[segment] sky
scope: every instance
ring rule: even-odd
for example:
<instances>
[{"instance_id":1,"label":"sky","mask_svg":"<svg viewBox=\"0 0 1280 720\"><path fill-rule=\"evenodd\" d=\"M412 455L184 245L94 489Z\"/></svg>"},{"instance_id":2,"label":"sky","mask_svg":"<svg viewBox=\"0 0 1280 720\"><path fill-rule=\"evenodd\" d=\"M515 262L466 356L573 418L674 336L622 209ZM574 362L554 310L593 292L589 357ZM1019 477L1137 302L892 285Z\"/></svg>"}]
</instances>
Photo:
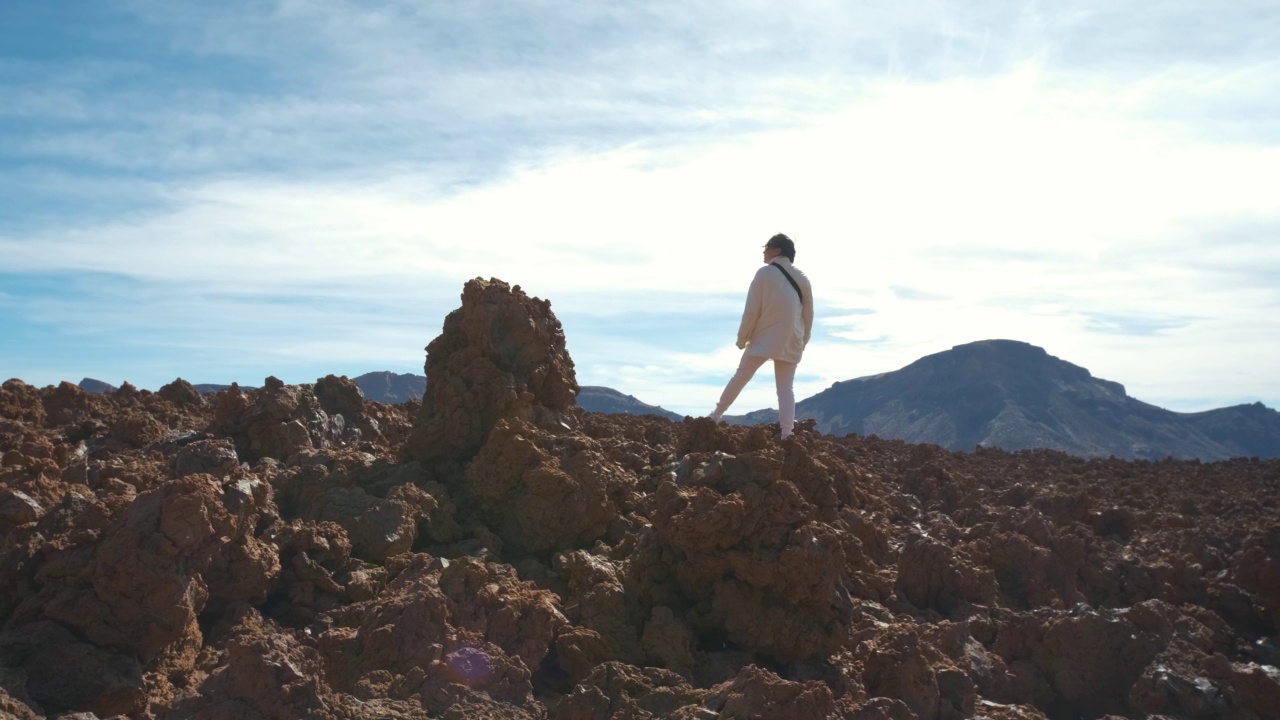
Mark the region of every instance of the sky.
<instances>
[{"instance_id":1,"label":"sky","mask_svg":"<svg viewBox=\"0 0 1280 720\"><path fill-rule=\"evenodd\" d=\"M737 363L736 332L746 291L770 235L787 232L813 285L818 317L795 384L800 399L842 380L887 372L962 343L998 338L1026 341L1124 386L1133 398L1184 413L1255 401L1280 408L1280 3L1275 0L1011 2L770 0L642 2L438 0L5 0L0 5L0 374L40 386L87 377L155 389L179 376L195 383L311 382L329 373L422 372L425 352L470 277L498 278L552 302L582 385L605 385L683 414L707 414ZM730 412L777 406L765 367Z\"/></svg>"}]
</instances>

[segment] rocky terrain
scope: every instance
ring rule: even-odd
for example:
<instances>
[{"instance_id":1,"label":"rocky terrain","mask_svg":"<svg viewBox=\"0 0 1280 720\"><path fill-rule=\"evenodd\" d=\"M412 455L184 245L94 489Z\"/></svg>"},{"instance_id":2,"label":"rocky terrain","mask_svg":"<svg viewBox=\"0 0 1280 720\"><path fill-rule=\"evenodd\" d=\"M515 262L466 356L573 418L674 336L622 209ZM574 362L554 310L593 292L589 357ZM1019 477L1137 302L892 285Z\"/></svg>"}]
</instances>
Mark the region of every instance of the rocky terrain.
<instances>
[{"instance_id":1,"label":"rocky terrain","mask_svg":"<svg viewBox=\"0 0 1280 720\"><path fill-rule=\"evenodd\" d=\"M41 389L10 379L0 393L0 718L549 718L565 720L763 718L890 720L1137 718L1274 718L1280 702L1280 460L1182 461L1085 460L1050 451L960 453L876 438L822 436L810 420L784 441L775 428L717 425L708 420L585 413L573 404L579 386L550 304L501 282L476 279L429 348L423 400L389 406L364 400L354 381L331 376L293 387L268 377L261 388L203 395L180 379L153 393L128 387L91 395L70 384Z\"/></svg>"},{"instance_id":2,"label":"rocky terrain","mask_svg":"<svg viewBox=\"0 0 1280 720\"><path fill-rule=\"evenodd\" d=\"M1044 349L1020 341L988 340L963 345L925 357L897 371L835 383L832 387L797 403L797 418L813 419L821 432L837 435L853 433L938 445L952 450L970 451L979 446L1016 450L1039 448L1058 450L1082 457L1111 457L1155 460L1167 458L1223 460L1235 457L1280 458L1280 413L1258 403L1195 413L1176 413L1129 397L1122 384L1093 377L1088 370L1048 354ZM763 410L725 419L738 425L776 422L777 410Z\"/></svg>"}]
</instances>

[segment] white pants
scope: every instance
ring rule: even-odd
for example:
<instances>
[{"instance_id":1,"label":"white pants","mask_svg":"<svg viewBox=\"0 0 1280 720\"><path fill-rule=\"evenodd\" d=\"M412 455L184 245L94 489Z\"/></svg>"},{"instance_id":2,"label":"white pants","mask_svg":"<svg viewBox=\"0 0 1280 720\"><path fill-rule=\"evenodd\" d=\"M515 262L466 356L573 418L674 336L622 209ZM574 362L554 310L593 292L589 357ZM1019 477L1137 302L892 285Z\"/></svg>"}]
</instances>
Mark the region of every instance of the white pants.
<instances>
[{"instance_id":1,"label":"white pants","mask_svg":"<svg viewBox=\"0 0 1280 720\"><path fill-rule=\"evenodd\" d=\"M779 408L779 421L782 437L791 436L795 418L795 401L793 387L797 364L773 359ZM769 358L749 355L744 352L739 367L728 383L713 413L713 417L718 419L725 413L757 371Z\"/></svg>"}]
</instances>

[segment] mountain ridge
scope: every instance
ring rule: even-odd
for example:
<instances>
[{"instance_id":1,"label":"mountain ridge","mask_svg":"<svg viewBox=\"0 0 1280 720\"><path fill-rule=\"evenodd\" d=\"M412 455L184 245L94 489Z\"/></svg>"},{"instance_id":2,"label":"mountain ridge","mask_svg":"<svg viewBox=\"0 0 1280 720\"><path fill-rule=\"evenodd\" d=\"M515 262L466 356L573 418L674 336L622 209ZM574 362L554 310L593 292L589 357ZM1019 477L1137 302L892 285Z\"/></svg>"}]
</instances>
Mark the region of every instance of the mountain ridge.
<instances>
[{"instance_id":1,"label":"mountain ridge","mask_svg":"<svg viewBox=\"0 0 1280 720\"><path fill-rule=\"evenodd\" d=\"M1121 383L1094 377L1088 370L1061 359L1032 344L1011 340L985 340L960 345L921 358L896 371L842 381L797 403L797 419L813 419L821 432L837 435L852 433L938 445L950 450L969 451L979 447L998 447L1006 450L1053 449L1084 457L1117 457L1129 459L1162 459L1166 457L1212 460L1243 456L1274 457L1280 455L1280 414L1258 403L1182 414L1130 398ZM761 410L727 419L745 425L776 420L776 410Z\"/></svg>"},{"instance_id":2,"label":"mountain ridge","mask_svg":"<svg viewBox=\"0 0 1280 720\"><path fill-rule=\"evenodd\" d=\"M647 404L630 395L625 394L617 390L602 386L581 386L577 399L578 406L589 412L598 412L610 414L655 415L674 421L682 420L684 416L661 407Z\"/></svg>"}]
</instances>

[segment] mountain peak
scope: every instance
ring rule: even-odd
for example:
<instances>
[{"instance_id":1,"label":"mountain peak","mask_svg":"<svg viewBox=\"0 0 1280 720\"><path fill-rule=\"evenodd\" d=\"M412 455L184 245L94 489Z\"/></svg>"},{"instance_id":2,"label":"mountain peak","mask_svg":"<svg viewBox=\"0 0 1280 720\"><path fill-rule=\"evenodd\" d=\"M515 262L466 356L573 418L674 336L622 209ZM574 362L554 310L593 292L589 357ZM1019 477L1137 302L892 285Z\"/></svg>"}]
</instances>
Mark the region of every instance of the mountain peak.
<instances>
[{"instance_id":1,"label":"mountain peak","mask_svg":"<svg viewBox=\"0 0 1280 720\"><path fill-rule=\"evenodd\" d=\"M1023 341L1007 339L989 339L954 345L952 351L988 351L1006 353L1024 353L1030 355L1048 356L1047 352L1042 348Z\"/></svg>"},{"instance_id":2,"label":"mountain peak","mask_svg":"<svg viewBox=\"0 0 1280 720\"><path fill-rule=\"evenodd\" d=\"M115 386L100 380L86 377L81 380L78 387L85 392L96 394L115 392L118 388Z\"/></svg>"},{"instance_id":3,"label":"mountain peak","mask_svg":"<svg viewBox=\"0 0 1280 720\"><path fill-rule=\"evenodd\" d=\"M1126 396L1123 386L1117 383L1095 379L1088 370L1051 355L1043 348L1020 341L992 339L957 345L950 349L924 357L901 370L917 384L962 387L991 385L991 390L1012 395L1018 401L1038 402L1054 388L1077 385L1089 392L1102 391L1109 395Z\"/></svg>"},{"instance_id":4,"label":"mountain peak","mask_svg":"<svg viewBox=\"0 0 1280 720\"><path fill-rule=\"evenodd\" d=\"M1077 455L1159 459L1167 456L1212 459L1274 452L1268 439L1275 420L1261 411L1206 413L1191 422L1187 417L1131 399L1121 384L1093 377L1087 369L1057 358L1038 346L1019 341L994 339L964 344L922 358L897 371L840 383L798 404L797 417L815 419L819 430L834 434L855 433L937 444L953 450L970 450L977 446L996 446L1006 449L1051 448ZM1243 440L1227 442L1242 433Z\"/></svg>"}]
</instances>

